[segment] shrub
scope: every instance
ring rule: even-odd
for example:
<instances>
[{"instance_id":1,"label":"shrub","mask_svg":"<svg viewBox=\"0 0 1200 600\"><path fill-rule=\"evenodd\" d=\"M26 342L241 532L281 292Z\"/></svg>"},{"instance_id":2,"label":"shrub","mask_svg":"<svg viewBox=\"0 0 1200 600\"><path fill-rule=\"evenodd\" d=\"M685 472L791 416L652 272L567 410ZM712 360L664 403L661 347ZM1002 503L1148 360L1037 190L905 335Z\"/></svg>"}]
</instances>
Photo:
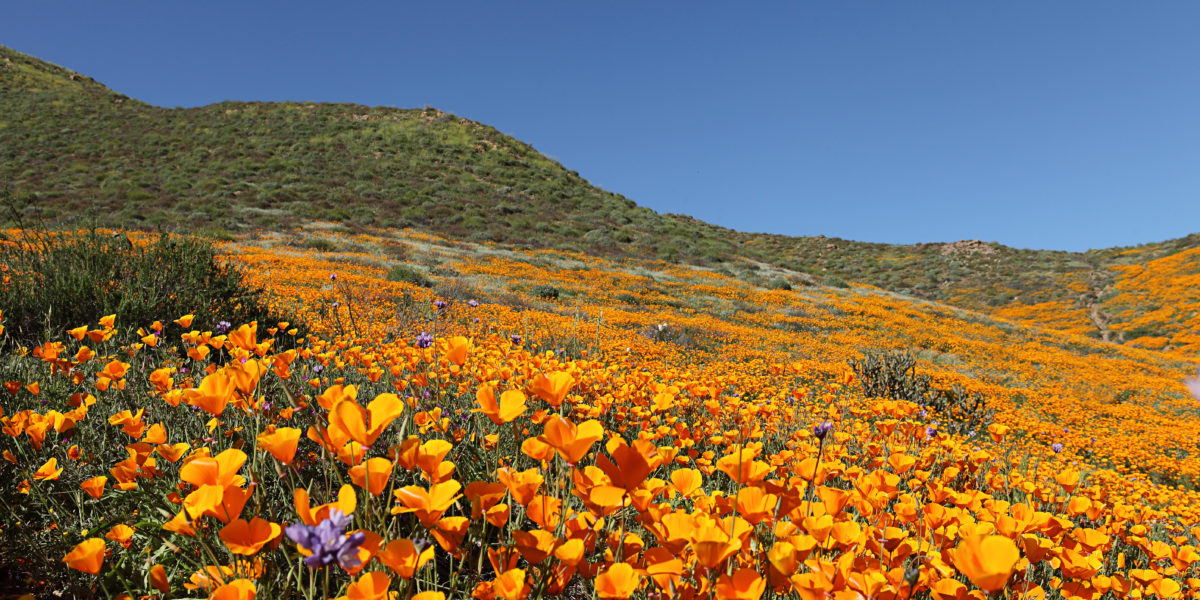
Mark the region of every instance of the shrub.
<instances>
[{"instance_id":1,"label":"shrub","mask_svg":"<svg viewBox=\"0 0 1200 600\"><path fill-rule=\"evenodd\" d=\"M394 282L405 282L422 287L433 287L433 282L423 272L405 265L399 265L391 268L386 276L388 280Z\"/></svg>"},{"instance_id":2,"label":"shrub","mask_svg":"<svg viewBox=\"0 0 1200 600\"><path fill-rule=\"evenodd\" d=\"M543 299L554 300L559 298L560 292L555 286L541 284L533 287L530 291L531 295Z\"/></svg>"},{"instance_id":3,"label":"shrub","mask_svg":"<svg viewBox=\"0 0 1200 600\"><path fill-rule=\"evenodd\" d=\"M931 376L916 372L916 358L907 352L867 352L862 359L851 359L850 364L862 386L865 395L869 397L882 397L912 402L922 406L945 421L949 431L969 436L981 433L991 422L994 412L983 395L978 393L968 394L958 384L948 390L933 388Z\"/></svg>"},{"instance_id":4,"label":"shrub","mask_svg":"<svg viewBox=\"0 0 1200 600\"><path fill-rule=\"evenodd\" d=\"M64 330L84 325L95 326L103 315L115 314L119 325L148 327L155 319L167 326L184 314L194 314L193 329L214 330L219 322L242 323L257 321L269 326L282 319L296 324L296 319L272 312L262 289L248 287L239 269L224 261L212 242L199 238L159 235L139 244L122 234L110 235L94 232L79 234L42 233L0 245L0 264L8 265L10 278L0 288L0 310L4 310L6 333L22 344L35 344L44 339L61 335Z\"/></svg>"},{"instance_id":5,"label":"shrub","mask_svg":"<svg viewBox=\"0 0 1200 600\"><path fill-rule=\"evenodd\" d=\"M849 284L843 279L837 276L833 275L828 275L824 277L824 282L826 286L837 288L848 288Z\"/></svg>"}]
</instances>

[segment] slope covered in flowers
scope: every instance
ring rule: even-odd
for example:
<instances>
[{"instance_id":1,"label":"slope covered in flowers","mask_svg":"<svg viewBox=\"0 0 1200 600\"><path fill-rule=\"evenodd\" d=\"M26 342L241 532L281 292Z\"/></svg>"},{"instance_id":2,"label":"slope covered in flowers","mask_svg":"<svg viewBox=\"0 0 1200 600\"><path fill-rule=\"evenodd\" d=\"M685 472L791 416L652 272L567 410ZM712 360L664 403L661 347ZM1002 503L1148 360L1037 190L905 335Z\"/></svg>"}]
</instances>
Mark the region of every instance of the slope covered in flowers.
<instances>
[{"instance_id":1,"label":"slope covered in flowers","mask_svg":"<svg viewBox=\"0 0 1200 600\"><path fill-rule=\"evenodd\" d=\"M226 331L193 331L176 340L153 335L178 315L163 315L160 323L95 322L26 350L3 346L4 556L18 586L68 586L78 594L147 596L417 598L633 597L646 598L963 598L1001 589L1016 597L1176 597L1200 592L1196 440L1197 405L1182 381L1196 371L1196 360L1023 325L865 287L766 289L718 272L653 261L610 261L564 252L512 250L401 233L350 236L329 233L332 252L305 250L287 234L232 242L225 248L276 301L302 313L313 329L302 333L278 323L231 324ZM966 422L907 400L865 396L851 364L867 352L909 351L938 387L985 397L991 422ZM400 265L429 274L433 289L387 278Z\"/></svg>"}]
</instances>

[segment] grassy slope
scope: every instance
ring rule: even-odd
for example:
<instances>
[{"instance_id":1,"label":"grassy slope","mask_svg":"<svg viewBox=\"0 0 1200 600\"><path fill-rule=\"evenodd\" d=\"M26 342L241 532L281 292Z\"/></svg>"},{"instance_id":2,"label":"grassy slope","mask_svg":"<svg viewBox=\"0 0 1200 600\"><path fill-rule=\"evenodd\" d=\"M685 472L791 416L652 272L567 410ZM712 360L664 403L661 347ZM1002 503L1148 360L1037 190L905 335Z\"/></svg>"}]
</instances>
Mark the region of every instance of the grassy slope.
<instances>
[{"instance_id":1,"label":"grassy slope","mask_svg":"<svg viewBox=\"0 0 1200 600\"><path fill-rule=\"evenodd\" d=\"M125 97L90 79L0 46L0 180L26 214L60 223L236 232L248 228L285 228L316 220L332 220L356 229L407 227L462 239L661 259L715 266L755 283L859 282L918 297L1117 341L1144 340L1185 329L1190 312L1148 319L1134 301L1147 295L1133 276L1148 262L1199 247L1200 235L1152 245L1131 254L1120 248L1080 253L1015 249L993 244L946 248L942 244L894 245L735 232L681 215L659 214L597 187L530 147L490 127L438 111L332 104L227 102L191 109L163 109ZM1122 277L1133 291L1113 285Z\"/></svg>"}]
</instances>

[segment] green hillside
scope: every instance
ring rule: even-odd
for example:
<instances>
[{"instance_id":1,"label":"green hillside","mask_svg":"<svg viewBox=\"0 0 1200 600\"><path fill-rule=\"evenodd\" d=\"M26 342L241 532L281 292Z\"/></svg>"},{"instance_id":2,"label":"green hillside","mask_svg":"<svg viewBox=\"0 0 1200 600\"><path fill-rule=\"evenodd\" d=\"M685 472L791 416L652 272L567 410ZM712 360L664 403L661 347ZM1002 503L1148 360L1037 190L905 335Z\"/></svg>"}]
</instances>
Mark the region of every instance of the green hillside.
<instances>
[{"instance_id":1,"label":"green hillside","mask_svg":"<svg viewBox=\"0 0 1200 600\"><path fill-rule=\"evenodd\" d=\"M888 245L819 237L794 237L737 232L680 215L655 213L622 196L595 187L574 172L494 128L433 109L401 109L350 104L227 102L191 109L162 109L122 95L87 77L0 46L0 185L22 221L74 227L92 224L236 234L259 229L295 228L314 221L334 221L350 228L410 228L466 240L663 259L718 268L764 286L859 283L985 312L1014 304L1064 300L1086 308L1101 301L1113 279L1112 264L1141 261L1199 246L1200 235L1154 245L1132 256L1115 249L1080 253L1018 249L987 243Z\"/></svg>"}]
</instances>

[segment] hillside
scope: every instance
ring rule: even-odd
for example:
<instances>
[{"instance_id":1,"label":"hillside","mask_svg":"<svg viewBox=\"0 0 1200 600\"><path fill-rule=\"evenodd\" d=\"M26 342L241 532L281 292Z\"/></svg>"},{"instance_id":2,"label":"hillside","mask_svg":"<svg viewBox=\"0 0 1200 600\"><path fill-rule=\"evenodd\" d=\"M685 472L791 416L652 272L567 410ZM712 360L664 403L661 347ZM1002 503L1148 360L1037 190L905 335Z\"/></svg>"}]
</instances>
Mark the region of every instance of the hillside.
<instances>
[{"instance_id":1,"label":"hillside","mask_svg":"<svg viewBox=\"0 0 1200 600\"><path fill-rule=\"evenodd\" d=\"M0 57L0 172L14 226L0 236L0 596L169 598L660 599L873 598L887 599L1200 598L1200 354L1200 234L1160 243L1079 253L1015 249L979 241L899 245L735 232L679 215L660 215L601 189L497 130L440 112L327 104L227 103L191 109L161 109L122 96L87 78L5 49ZM155 227L207 233L214 237L154 235Z\"/></svg>"},{"instance_id":2,"label":"hillside","mask_svg":"<svg viewBox=\"0 0 1200 600\"><path fill-rule=\"evenodd\" d=\"M128 228L194 230L230 236L254 229L287 229L317 220L338 222L355 231L408 228L462 240L681 262L712 267L761 286L840 285L852 282L1101 339L1163 349L1195 351L1196 310L1164 306L1157 290L1172 286L1155 273L1168 268L1167 280L1177 283L1193 271L1190 251L1200 247L1200 235L1136 248L1118 248L1081 253L1018 249L982 242L904 245L875 244L820 237L794 237L737 232L681 215L660 214L597 187L527 145L490 127L433 109L402 109L345 104L230 102L189 109L158 108L124 96L87 77L0 46L0 182L26 225L41 219L64 227L94 224Z\"/></svg>"}]
</instances>

